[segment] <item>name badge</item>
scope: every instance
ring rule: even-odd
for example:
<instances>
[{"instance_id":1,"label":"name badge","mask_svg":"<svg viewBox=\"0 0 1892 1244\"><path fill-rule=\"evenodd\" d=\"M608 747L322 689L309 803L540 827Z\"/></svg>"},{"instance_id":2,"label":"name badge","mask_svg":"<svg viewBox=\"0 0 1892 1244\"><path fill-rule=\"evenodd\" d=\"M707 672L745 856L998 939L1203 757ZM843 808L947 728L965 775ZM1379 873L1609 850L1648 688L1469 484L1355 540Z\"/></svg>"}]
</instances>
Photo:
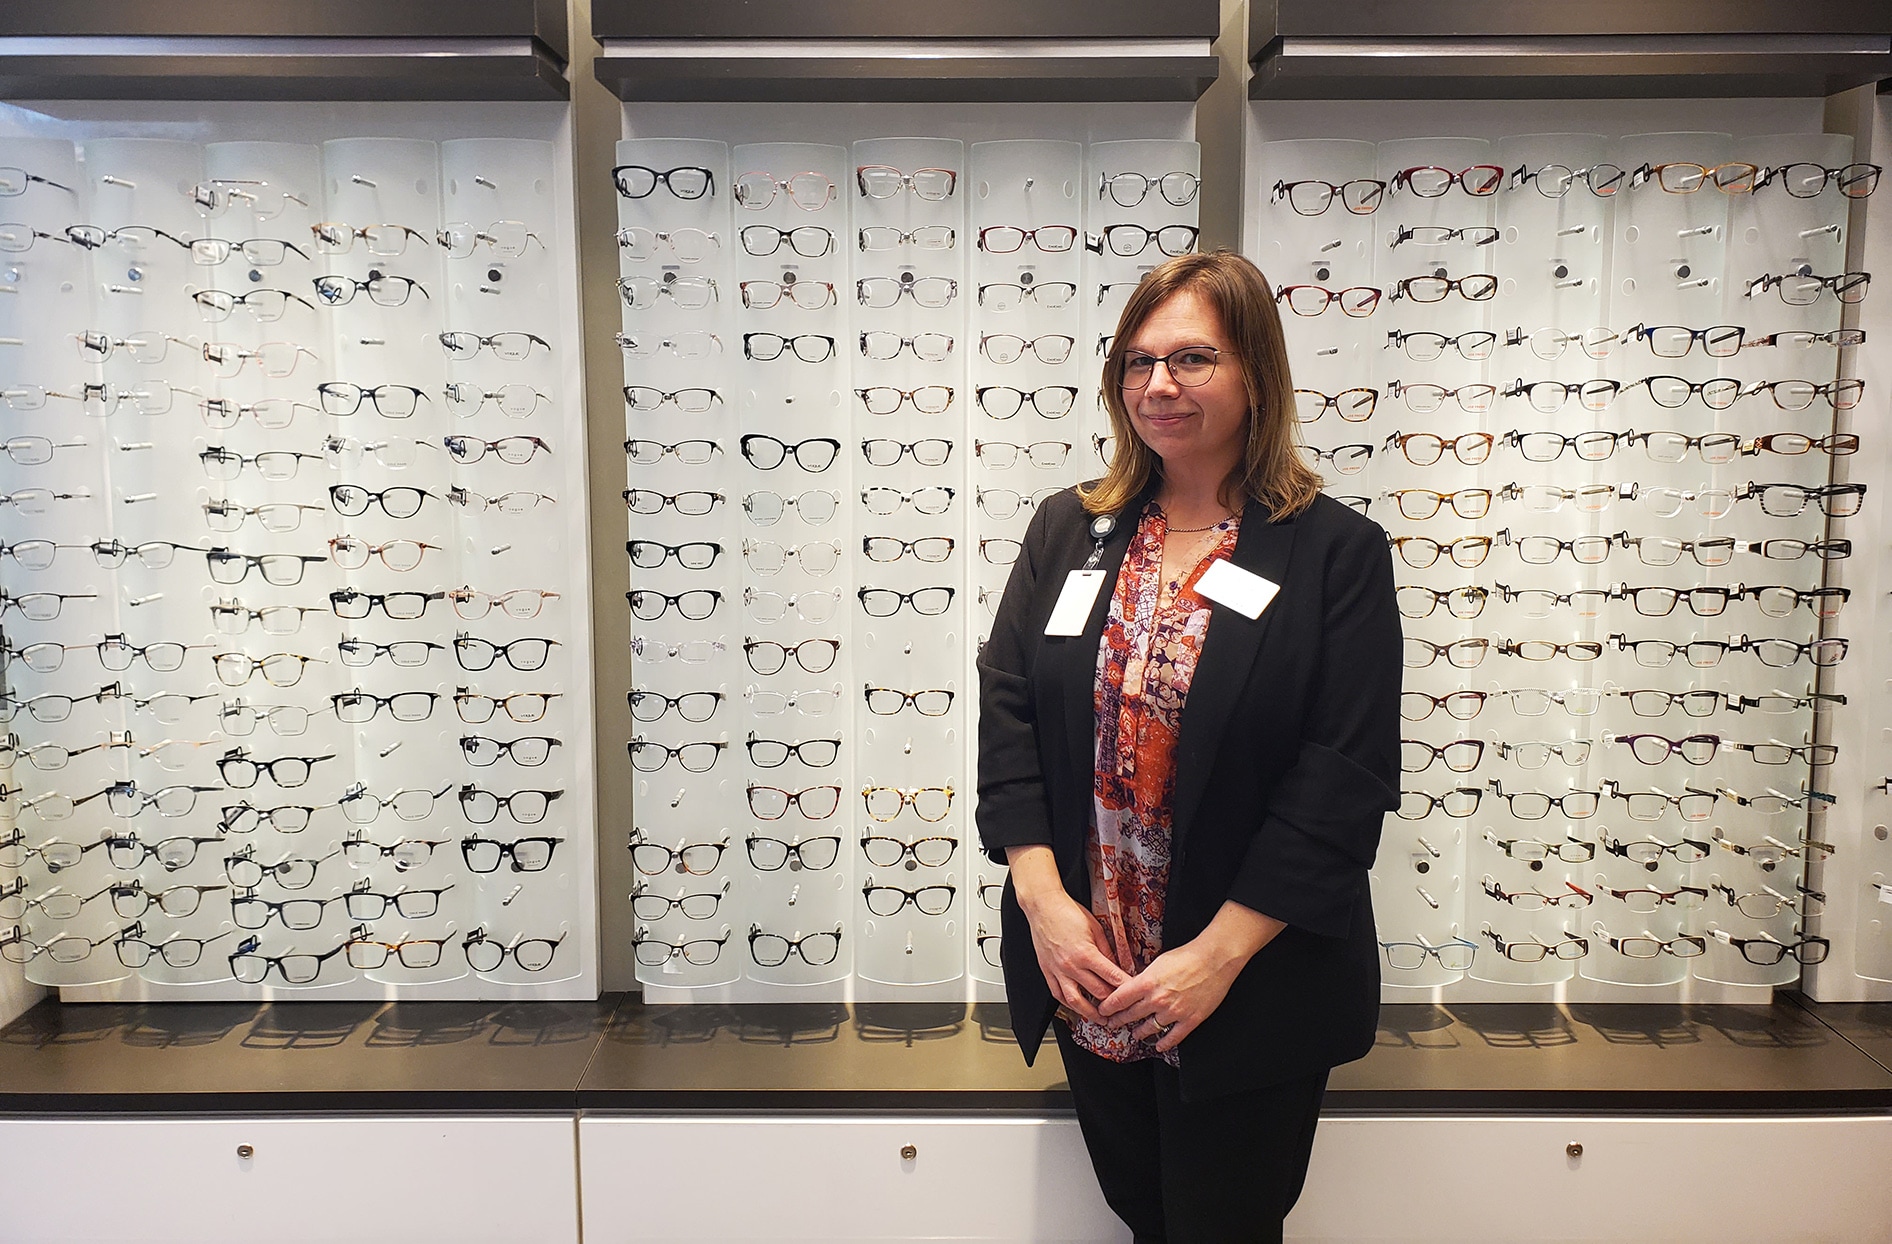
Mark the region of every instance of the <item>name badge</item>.
<instances>
[{"instance_id":1,"label":"name badge","mask_svg":"<svg viewBox=\"0 0 1892 1244\"><path fill-rule=\"evenodd\" d=\"M1078 636L1082 635L1098 593L1107 577L1102 570L1076 570L1069 573L1065 584L1049 618L1044 633L1048 636Z\"/></svg>"},{"instance_id":2,"label":"name badge","mask_svg":"<svg viewBox=\"0 0 1892 1244\"><path fill-rule=\"evenodd\" d=\"M1258 619L1279 592L1279 585L1240 567L1225 559L1217 559L1199 579L1193 588L1197 593L1251 619Z\"/></svg>"}]
</instances>

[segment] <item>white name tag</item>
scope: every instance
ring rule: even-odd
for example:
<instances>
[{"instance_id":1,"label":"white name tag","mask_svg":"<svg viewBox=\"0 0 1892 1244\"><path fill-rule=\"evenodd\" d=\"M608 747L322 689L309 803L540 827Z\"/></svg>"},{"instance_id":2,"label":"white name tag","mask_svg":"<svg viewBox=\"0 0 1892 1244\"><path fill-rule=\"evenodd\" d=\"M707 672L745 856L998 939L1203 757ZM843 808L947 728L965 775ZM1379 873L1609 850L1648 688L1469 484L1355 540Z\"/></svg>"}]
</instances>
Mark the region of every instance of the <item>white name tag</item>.
<instances>
[{"instance_id":1,"label":"white name tag","mask_svg":"<svg viewBox=\"0 0 1892 1244\"><path fill-rule=\"evenodd\" d=\"M1194 591L1251 619L1258 619L1279 591L1279 585L1233 564L1225 559L1218 559L1198 578Z\"/></svg>"},{"instance_id":2,"label":"white name tag","mask_svg":"<svg viewBox=\"0 0 1892 1244\"><path fill-rule=\"evenodd\" d=\"M1102 570L1077 570L1070 573L1046 625L1045 634L1049 636L1078 636L1082 635L1098 593L1107 577Z\"/></svg>"}]
</instances>

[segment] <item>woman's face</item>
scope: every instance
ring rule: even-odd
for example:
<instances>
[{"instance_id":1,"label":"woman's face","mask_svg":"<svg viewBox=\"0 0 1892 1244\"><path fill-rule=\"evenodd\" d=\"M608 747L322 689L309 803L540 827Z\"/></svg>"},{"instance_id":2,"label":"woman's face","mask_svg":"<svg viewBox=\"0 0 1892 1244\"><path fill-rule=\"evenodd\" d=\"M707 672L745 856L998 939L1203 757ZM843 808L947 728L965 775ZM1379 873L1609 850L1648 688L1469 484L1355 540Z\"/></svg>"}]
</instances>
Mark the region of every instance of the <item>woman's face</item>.
<instances>
[{"instance_id":1,"label":"woman's face","mask_svg":"<svg viewBox=\"0 0 1892 1244\"><path fill-rule=\"evenodd\" d=\"M1243 453L1250 406L1241 367L1215 309L1194 292L1186 289L1160 303L1126 342L1126 356L1141 354L1160 359L1191 346L1209 346L1220 353L1212 378L1202 385L1179 385L1168 364L1155 365L1145 388L1124 388L1121 395L1136 433L1172 474L1180 467L1221 479L1236 467Z\"/></svg>"}]
</instances>

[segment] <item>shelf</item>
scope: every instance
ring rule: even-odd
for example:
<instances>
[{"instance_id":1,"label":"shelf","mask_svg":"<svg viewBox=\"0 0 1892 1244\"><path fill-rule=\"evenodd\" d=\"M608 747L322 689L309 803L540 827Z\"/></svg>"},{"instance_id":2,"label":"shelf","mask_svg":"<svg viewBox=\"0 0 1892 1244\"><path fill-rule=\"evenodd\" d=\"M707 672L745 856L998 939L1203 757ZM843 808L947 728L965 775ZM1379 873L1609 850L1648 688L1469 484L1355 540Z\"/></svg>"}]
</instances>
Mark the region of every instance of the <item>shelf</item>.
<instances>
[{"instance_id":1,"label":"shelf","mask_svg":"<svg viewBox=\"0 0 1892 1244\"><path fill-rule=\"evenodd\" d=\"M342 0L316 5L293 0L255 0L239 5L183 0L154 5L133 0L11 0L0 13L0 96L11 99L418 100L552 100L570 96L565 74L569 37L564 0L403 0Z\"/></svg>"},{"instance_id":2,"label":"shelf","mask_svg":"<svg viewBox=\"0 0 1892 1244\"><path fill-rule=\"evenodd\" d=\"M1214 38L1219 29L1218 0L1175 0L1159 5L1139 0L959 0L949 4L903 4L877 0L800 0L790 5L774 0L696 0L686 5L664 0L593 0L592 31L599 40L638 39L662 40L965 39L985 41L1015 39L1109 39Z\"/></svg>"},{"instance_id":3,"label":"shelf","mask_svg":"<svg viewBox=\"0 0 1892 1244\"><path fill-rule=\"evenodd\" d=\"M1503 0L1417 0L1404 4L1334 5L1323 0L1257 0L1250 12L1249 46L1254 52L1250 99L1819 97L1892 78L1892 7L1868 0L1840 0L1814 7L1777 0L1604 0L1586 5L1516 4Z\"/></svg>"},{"instance_id":4,"label":"shelf","mask_svg":"<svg viewBox=\"0 0 1892 1244\"><path fill-rule=\"evenodd\" d=\"M835 102L957 102L1194 101L1216 78L1218 62L1205 48L1202 55L1146 56L819 56L652 56L651 50L631 42L608 41L594 65L598 79L624 101Z\"/></svg>"},{"instance_id":5,"label":"shelf","mask_svg":"<svg viewBox=\"0 0 1892 1244\"><path fill-rule=\"evenodd\" d=\"M592 29L604 48L595 66L598 79L625 101L840 102L927 102L1194 101L1216 79L1219 64L1211 49L1220 27L1217 0L1185 0L1162 6L1135 0L968 0L948 5L887 4L882 0L802 0L794 5L738 0L706 0L686 6L642 0L595 0Z\"/></svg>"}]
</instances>

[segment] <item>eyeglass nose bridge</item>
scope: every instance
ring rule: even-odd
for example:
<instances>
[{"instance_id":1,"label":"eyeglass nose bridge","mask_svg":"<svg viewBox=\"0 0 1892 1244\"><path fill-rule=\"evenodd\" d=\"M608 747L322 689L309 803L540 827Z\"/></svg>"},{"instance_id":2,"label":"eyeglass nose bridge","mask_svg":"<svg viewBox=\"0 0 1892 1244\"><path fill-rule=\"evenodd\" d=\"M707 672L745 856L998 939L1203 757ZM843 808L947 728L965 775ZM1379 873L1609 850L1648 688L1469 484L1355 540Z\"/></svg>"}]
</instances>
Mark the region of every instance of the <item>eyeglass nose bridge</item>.
<instances>
[{"instance_id":1,"label":"eyeglass nose bridge","mask_svg":"<svg viewBox=\"0 0 1892 1244\"><path fill-rule=\"evenodd\" d=\"M1171 387L1179 390L1183 387L1179 379L1177 379L1170 365L1170 361L1167 356L1152 358L1150 362L1150 376L1143 387L1146 392L1156 384L1157 374L1157 368L1160 366L1167 377Z\"/></svg>"}]
</instances>

